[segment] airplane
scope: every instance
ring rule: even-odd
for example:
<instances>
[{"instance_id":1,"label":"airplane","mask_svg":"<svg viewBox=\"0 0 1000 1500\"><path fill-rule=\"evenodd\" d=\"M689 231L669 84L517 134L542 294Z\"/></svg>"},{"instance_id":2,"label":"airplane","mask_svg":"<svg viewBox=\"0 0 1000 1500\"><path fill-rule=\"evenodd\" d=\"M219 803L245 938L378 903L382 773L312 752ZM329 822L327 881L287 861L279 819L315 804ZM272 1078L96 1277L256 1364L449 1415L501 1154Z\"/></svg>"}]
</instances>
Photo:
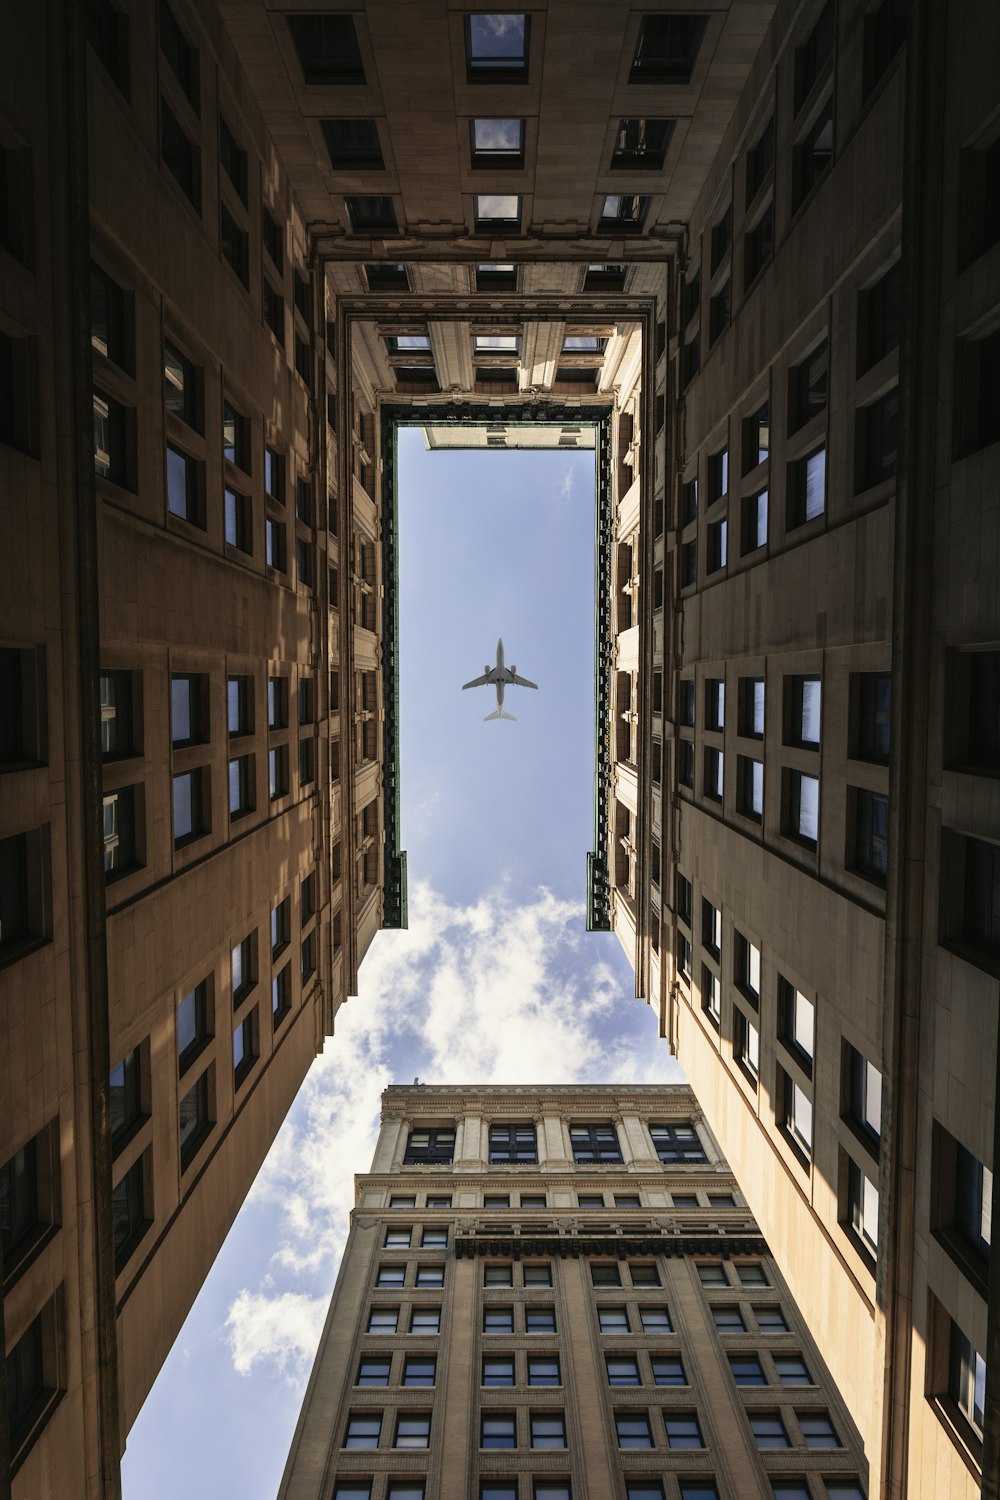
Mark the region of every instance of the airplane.
<instances>
[{"instance_id":1,"label":"airplane","mask_svg":"<svg viewBox=\"0 0 1000 1500\"><path fill-rule=\"evenodd\" d=\"M538 690L536 684L516 675L516 666L506 667L504 661L504 649L502 639L498 639L496 654L496 665L491 669L487 663L484 668L484 675L463 685L463 690L489 684L496 685L497 710L485 716L484 722L502 719L515 721L515 717L503 710L505 686L516 685Z\"/></svg>"}]
</instances>

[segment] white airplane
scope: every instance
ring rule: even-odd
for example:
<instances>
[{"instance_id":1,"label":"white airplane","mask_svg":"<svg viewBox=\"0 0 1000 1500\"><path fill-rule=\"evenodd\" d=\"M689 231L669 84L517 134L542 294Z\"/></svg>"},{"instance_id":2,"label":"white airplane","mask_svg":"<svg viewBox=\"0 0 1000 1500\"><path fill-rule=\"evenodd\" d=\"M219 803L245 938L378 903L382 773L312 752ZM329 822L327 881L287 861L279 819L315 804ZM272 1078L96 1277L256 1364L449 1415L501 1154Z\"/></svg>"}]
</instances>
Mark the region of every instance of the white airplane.
<instances>
[{"instance_id":1,"label":"white airplane","mask_svg":"<svg viewBox=\"0 0 1000 1500\"><path fill-rule=\"evenodd\" d=\"M489 684L496 685L497 710L485 716L484 722L502 719L514 721L516 717L503 710L505 687L509 685L516 685L537 690L537 684L516 675L516 666L507 669L504 662L504 649L502 639L497 639L496 664L494 668L490 668L488 664L484 667L484 675L463 685L463 690Z\"/></svg>"}]
</instances>

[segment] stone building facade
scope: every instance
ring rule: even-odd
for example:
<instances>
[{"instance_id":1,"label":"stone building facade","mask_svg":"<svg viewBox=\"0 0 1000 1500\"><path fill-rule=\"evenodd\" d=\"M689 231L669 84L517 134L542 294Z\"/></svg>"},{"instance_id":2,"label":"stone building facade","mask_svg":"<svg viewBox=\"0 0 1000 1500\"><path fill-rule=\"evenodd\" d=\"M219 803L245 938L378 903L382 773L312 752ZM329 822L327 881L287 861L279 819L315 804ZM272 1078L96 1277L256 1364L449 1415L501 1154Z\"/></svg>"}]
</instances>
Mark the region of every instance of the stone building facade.
<instances>
[{"instance_id":1,"label":"stone building facade","mask_svg":"<svg viewBox=\"0 0 1000 1500\"><path fill-rule=\"evenodd\" d=\"M282 1500L430 1500L640 1500L709 1500L730 1494L772 1500L808 1475L813 1494L838 1500L865 1495L861 1440L690 1089L682 1086L390 1087L383 1096L382 1125L370 1172L359 1176L347 1246L279 1495Z\"/></svg>"}]
</instances>

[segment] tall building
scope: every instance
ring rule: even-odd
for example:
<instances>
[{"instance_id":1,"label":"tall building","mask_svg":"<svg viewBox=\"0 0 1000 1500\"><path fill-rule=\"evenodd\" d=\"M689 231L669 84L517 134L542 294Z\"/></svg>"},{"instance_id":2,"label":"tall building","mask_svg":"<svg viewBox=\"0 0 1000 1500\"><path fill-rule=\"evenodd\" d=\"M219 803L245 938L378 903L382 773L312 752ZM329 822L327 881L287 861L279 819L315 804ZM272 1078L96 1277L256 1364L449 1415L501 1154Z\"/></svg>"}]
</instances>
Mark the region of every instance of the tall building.
<instances>
[{"instance_id":1,"label":"tall building","mask_svg":"<svg viewBox=\"0 0 1000 1500\"><path fill-rule=\"evenodd\" d=\"M395 431L405 422L455 441L593 443L597 466L596 825L586 872L589 926L616 931L861 1432L872 1495L970 1497L1000 1448L1000 1402L985 1402L997 1025L1000 633L996 516L1000 347L996 7L981 0L711 0L520 0L516 12L452 0L63 2L6 8L0 74L0 450L5 561L0 600L0 1180L1 1490L9 1466L14 1496L113 1496L126 1433L376 932L406 923L406 853L400 846Z\"/></svg>"},{"instance_id":2,"label":"tall building","mask_svg":"<svg viewBox=\"0 0 1000 1500\"><path fill-rule=\"evenodd\" d=\"M358 1176L347 1246L279 1495L280 1500L678 1500L793 1500L863 1500L865 1462L860 1437L690 1088L681 1086L417 1087L390 1087L383 1096L382 1125L370 1172Z\"/></svg>"}]
</instances>

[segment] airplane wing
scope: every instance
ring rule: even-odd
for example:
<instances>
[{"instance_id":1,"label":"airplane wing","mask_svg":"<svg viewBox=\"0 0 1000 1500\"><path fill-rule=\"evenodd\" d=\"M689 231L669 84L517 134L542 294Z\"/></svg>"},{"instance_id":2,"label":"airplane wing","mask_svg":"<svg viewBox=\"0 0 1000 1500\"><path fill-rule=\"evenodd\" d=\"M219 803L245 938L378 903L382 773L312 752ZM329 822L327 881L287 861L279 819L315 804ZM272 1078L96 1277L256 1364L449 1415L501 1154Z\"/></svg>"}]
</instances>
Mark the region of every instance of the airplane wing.
<instances>
[{"instance_id":1,"label":"airplane wing","mask_svg":"<svg viewBox=\"0 0 1000 1500\"><path fill-rule=\"evenodd\" d=\"M463 690L480 686L485 685L491 680L488 674L477 678L463 685Z\"/></svg>"},{"instance_id":2,"label":"airplane wing","mask_svg":"<svg viewBox=\"0 0 1000 1500\"><path fill-rule=\"evenodd\" d=\"M508 678L509 683L520 686L537 690L538 685L526 679L511 673Z\"/></svg>"}]
</instances>

